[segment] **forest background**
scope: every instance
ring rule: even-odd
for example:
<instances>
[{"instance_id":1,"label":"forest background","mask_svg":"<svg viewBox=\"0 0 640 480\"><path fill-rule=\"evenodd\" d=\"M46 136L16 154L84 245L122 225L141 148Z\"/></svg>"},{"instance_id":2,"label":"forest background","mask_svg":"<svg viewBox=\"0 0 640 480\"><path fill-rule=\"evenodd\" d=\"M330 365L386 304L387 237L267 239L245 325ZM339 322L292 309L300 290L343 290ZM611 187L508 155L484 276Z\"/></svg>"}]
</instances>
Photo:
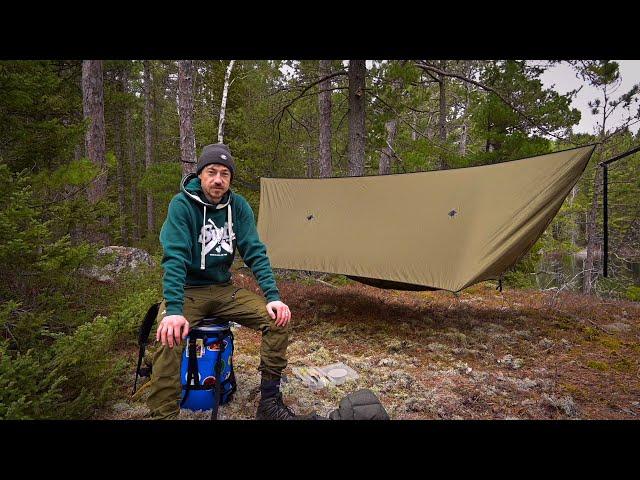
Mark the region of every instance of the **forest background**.
<instances>
[{"instance_id":1,"label":"forest background","mask_svg":"<svg viewBox=\"0 0 640 480\"><path fill-rule=\"evenodd\" d=\"M113 396L115 385L131 365L118 353L135 343L138 322L148 306L162 295L158 270L151 268L123 275L117 283L102 283L84 273L109 261L96 253L107 244L143 248L159 263L162 254L158 236L170 198L177 193L180 177L193 170L202 146L222 140L230 146L237 164L233 188L246 197L258 216L260 177L317 177L390 174L484 165L599 142L587 169L554 220L530 252L504 276L504 288L563 291L572 290L600 298L640 300L640 154L613 164L609 172L609 276L602 276L602 171L598 163L639 145L640 84L621 91L620 66L615 61L419 60L143 60L0 61L0 396L0 418L86 418ZM589 104L596 126L592 134L574 132L582 113L572 104L578 90L561 93L541 82L545 72L559 63L569 66L578 80L598 92Z\"/></svg>"}]
</instances>

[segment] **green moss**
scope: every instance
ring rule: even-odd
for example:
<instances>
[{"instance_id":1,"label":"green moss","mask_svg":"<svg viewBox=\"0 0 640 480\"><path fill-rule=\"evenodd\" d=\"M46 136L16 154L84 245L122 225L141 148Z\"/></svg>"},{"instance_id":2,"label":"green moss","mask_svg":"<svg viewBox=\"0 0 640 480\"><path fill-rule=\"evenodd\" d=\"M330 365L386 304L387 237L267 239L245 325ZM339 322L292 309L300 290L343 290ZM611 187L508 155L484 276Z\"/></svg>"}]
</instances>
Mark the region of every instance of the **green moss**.
<instances>
[{"instance_id":1,"label":"green moss","mask_svg":"<svg viewBox=\"0 0 640 480\"><path fill-rule=\"evenodd\" d=\"M640 301L640 286L629 286L626 291L625 294L625 298L632 301Z\"/></svg>"},{"instance_id":2,"label":"green moss","mask_svg":"<svg viewBox=\"0 0 640 480\"><path fill-rule=\"evenodd\" d=\"M603 345L611 350L616 350L622 346L622 342L619 340L613 337L604 337L598 340Z\"/></svg>"},{"instance_id":3,"label":"green moss","mask_svg":"<svg viewBox=\"0 0 640 480\"><path fill-rule=\"evenodd\" d=\"M622 358L622 359L616 362L612 365L613 369L614 369L620 372L628 373L632 373L636 368L636 366L634 362L626 358Z\"/></svg>"},{"instance_id":4,"label":"green moss","mask_svg":"<svg viewBox=\"0 0 640 480\"><path fill-rule=\"evenodd\" d=\"M603 362L597 361L588 361L587 364L588 367L596 370L605 371L609 370L609 365Z\"/></svg>"},{"instance_id":5,"label":"green moss","mask_svg":"<svg viewBox=\"0 0 640 480\"><path fill-rule=\"evenodd\" d=\"M583 388L579 386L569 383L561 383L560 386L563 390L570 394L573 397L577 399L586 399L588 392Z\"/></svg>"},{"instance_id":6,"label":"green moss","mask_svg":"<svg viewBox=\"0 0 640 480\"><path fill-rule=\"evenodd\" d=\"M588 327L584 327L583 332L584 336L586 340L591 341L595 340L600 336L600 332L596 329L592 327L586 326Z\"/></svg>"}]
</instances>

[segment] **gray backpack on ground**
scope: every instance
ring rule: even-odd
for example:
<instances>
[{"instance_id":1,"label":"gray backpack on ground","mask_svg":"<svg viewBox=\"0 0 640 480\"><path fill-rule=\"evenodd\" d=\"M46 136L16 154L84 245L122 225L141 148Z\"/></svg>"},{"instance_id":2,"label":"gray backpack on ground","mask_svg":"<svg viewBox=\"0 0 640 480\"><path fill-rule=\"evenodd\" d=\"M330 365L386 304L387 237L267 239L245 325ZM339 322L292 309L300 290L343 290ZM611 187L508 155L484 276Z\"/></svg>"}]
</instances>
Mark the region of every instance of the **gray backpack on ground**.
<instances>
[{"instance_id":1,"label":"gray backpack on ground","mask_svg":"<svg viewBox=\"0 0 640 480\"><path fill-rule=\"evenodd\" d=\"M390 420L387 412L375 394L371 390L363 389L351 393L343 398L340 402L338 408L329 414L329 420Z\"/></svg>"}]
</instances>

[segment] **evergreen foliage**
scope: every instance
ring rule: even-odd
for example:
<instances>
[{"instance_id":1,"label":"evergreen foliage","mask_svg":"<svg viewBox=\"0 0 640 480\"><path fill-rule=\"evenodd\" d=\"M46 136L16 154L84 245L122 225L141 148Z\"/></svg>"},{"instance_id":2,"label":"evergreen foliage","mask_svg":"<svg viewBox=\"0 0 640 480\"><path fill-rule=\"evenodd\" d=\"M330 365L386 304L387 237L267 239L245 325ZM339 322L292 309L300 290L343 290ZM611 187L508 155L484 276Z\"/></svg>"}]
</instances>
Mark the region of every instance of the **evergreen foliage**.
<instances>
[{"instance_id":1,"label":"evergreen foliage","mask_svg":"<svg viewBox=\"0 0 640 480\"><path fill-rule=\"evenodd\" d=\"M106 143L106 172L101 172L85 155L81 81L82 60L47 61L0 61L0 278L0 418L87 418L122 386L132 365L116 354L135 343L135 330L148 305L161 296L160 267L122 276L114 287L82 276L80 272L96 263L96 232L107 236L109 243L145 248L160 259L158 235L170 198L178 192L181 173L176 61L149 61L152 79L152 165L146 168L142 61L104 61L104 108ZM383 149L392 147L391 173L399 173L485 165L604 140L580 181L538 243L505 276L506 288L577 288L580 263L576 256L587 245L585 218L593 206L594 182L598 162L638 145L640 137L628 127L640 119L638 85L614 98L593 99L592 114L601 117L614 108L626 110L629 120L623 129L611 124L594 135L572 133L581 116L572 103L574 92L562 94L541 84L541 76L548 65L529 61L449 61L373 60L366 78L366 175L376 175ZM238 166L232 187L247 199L258 216L260 177L318 177L318 95L319 63L313 60L238 60L234 66L226 109L225 140L230 146ZM640 300L640 153L609 168L611 279L597 278L597 294ZM224 77L228 61L194 60L194 125L197 153L207 144L216 142ZM348 165L348 61L331 61L332 175L346 176ZM604 88L619 83L619 68L614 61L571 62L584 82ZM87 199L87 189L100 174L107 177L107 194L93 205ZM419 66L431 65L448 72L443 97L439 75ZM154 228L147 232L147 194L153 198ZM388 145L387 121L396 120L397 129L392 145ZM600 197L596 232L602 232ZM446 126L444 139L438 125Z\"/></svg>"}]
</instances>

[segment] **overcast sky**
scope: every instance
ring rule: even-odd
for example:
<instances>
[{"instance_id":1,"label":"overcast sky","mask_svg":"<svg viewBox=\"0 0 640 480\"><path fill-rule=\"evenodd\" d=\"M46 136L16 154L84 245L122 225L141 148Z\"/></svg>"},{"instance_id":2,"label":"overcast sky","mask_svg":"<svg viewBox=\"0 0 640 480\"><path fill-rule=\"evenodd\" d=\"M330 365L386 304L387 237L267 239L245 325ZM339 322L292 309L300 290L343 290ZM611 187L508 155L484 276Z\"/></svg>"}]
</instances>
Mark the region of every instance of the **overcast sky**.
<instances>
[{"instance_id":1,"label":"overcast sky","mask_svg":"<svg viewBox=\"0 0 640 480\"><path fill-rule=\"evenodd\" d=\"M584 85L582 89L573 100L572 105L580 110L582 114L580 123L573 128L575 133L594 133L598 117L592 114L588 106L588 102L601 96L597 89L585 84L583 80L576 78L575 71L567 65L563 63L547 70L541 77L544 85L550 88L555 85L554 89L560 93L565 93ZM622 80L621 84L611 96L615 99L625 93L635 84L640 82L640 60L617 60L620 66L620 76ZM608 129L613 130L623 122L628 113L620 107L608 121ZM635 134L638 130L640 122L630 127ZM631 106L631 113L637 112L638 103Z\"/></svg>"}]
</instances>

